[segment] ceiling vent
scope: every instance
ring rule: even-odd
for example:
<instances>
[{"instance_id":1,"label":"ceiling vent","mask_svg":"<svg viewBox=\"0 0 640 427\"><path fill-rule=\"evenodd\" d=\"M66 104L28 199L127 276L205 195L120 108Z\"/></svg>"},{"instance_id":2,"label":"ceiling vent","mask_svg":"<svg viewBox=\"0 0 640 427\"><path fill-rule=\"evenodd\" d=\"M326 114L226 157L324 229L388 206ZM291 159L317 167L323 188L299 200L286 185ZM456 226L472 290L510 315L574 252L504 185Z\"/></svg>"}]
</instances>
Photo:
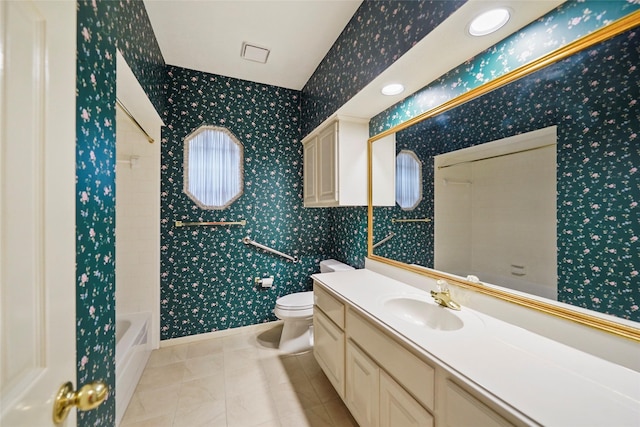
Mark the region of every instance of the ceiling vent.
<instances>
[{"instance_id":1,"label":"ceiling vent","mask_svg":"<svg viewBox=\"0 0 640 427\"><path fill-rule=\"evenodd\" d=\"M243 41L241 53L241 57L247 60L262 63L266 63L267 59L269 55L270 51L269 49L250 44Z\"/></svg>"}]
</instances>

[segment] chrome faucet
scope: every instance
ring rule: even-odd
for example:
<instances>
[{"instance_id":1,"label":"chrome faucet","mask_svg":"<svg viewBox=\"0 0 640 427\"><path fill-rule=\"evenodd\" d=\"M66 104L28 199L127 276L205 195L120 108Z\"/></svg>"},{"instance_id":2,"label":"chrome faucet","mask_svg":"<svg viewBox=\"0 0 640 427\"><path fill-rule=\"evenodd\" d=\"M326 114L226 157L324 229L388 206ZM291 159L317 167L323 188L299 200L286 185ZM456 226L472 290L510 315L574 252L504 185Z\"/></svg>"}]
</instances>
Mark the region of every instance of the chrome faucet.
<instances>
[{"instance_id":1,"label":"chrome faucet","mask_svg":"<svg viewBox=\"0 0 640 427\"><path fill-rule=\"evenodd\" d=\"M451 299L450 292L448 287L448 283L444 280L437 280L437 287L438 291L431 291L431 296L434 298L435 302L442 306L449 308L453 310L461 310L461 305Z\"/></svg>"}]
</instances>

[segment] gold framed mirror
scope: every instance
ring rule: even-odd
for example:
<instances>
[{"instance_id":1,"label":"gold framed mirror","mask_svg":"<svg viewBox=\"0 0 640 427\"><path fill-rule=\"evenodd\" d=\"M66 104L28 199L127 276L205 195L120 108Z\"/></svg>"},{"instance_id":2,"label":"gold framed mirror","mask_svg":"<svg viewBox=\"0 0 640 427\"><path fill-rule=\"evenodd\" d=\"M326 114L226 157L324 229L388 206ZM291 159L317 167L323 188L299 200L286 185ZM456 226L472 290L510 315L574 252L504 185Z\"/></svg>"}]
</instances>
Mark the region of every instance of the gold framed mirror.
<instances>
[{"instance_id":1,"label":"gold framed mirror","mask_svg":"<svg viewBox=\"0 0 640 427\"><path fill-rule=\"evenodd\" d=\"M640 328L635 325L638 321L638 299L616 302L619 306L625 305L624 312L631 313L629 317L621 316L619 321L613 316L596 314L593 310L608 296L614 298L611 292L601 289L601 296L579 295L587 301L583 306L559 299L555 301L541 297L532 297L521 291L514 292L502 286L485 286L481 275L479 283L470 275L438 270L434 263L434 223L438 224L438 218L414 225L407 234L417 235L426 234L432 237L431 241L419 242L425 247L406 250L406 237L389 219L395 208L374 207L372 203L373 167L376 142L391 135L399 141L400 132L414 130L421 126L423 131L437 120L453 123L457 119L452 112L459 107L471 108L473 102L483 103L488 110L493 103L504 102L510 110L519 111L520 107L504 99L501 90L506 90L510 84L536 84L559 90L559 96L581 95L580 89L573 86L564 88L574 93L562 92L550 79L552 75L563 74L551 68L568 61L584 70L588 65L582 65L597 49L629 32L634 34L633 48L638 55L637 36L632 30L640 25L640 12L635 12L542 57L446 102L406 122L373 136L369 141L368 258L436 279L443 278L458 286L640 342ZM622 286L623 281L633 298L640 291L638 281L640 277L633 264L639 253L634 238L638 233L638 214L634 204L622 213L611 213L598 203L591 203L587 208L604 221L615 222L626 228L622 234L625 241L620 247L602 245L604 261L598 265L579 263L589 251L589 242L611 237L606 230L591 228L592 218L583 214L580 218L580 231L587 240L576 244L570 228L561 223L578 222L578 213L566 214L567 207L576 202L571 199L571 191L575 192L576 186L569 188L558 183L558 201L559 209L557 229L558 241L558 269L557 286L563 293L582 292L582 288L575 287L567 283L566 277L580 277L583 282L599 282L601 287ZM580 134L593 136L583 146L593 151L593 160L586 156L580 162L591 165L600 162L596 168L583 168L577 171L569 161L565 151L573 151L578 143L565 137L566 130L560 126L557 142L557 177L589 178L600 179L610 165L603 161L615 151L606 151L606 138L613 138L609 128L582 129ZM547 108L530 98L533 110L540 109L541 114L556 117L545 120L530 119L531 125L515 126L509 117L497 115L498 126L488 119L482 123L487 128L504 126L508 130L500 134L503 138L541 129L547 126L577 121L569 114L563 115L562 108ZM637 162L640 152L637 147L638 105L625 101L632 117L625 117L616 122L603 111L589 109L591 95L587 95L576 104L587 107L579 112L617 128L623 127L630 132L625 155ZM616 182L602 182L603 191L611 191L612 199L620 199L638 192L637 175L632 166ZM432 169L430 173L424 172L425 179L432 179L425 183L425 201L430 199L431 206L425 209L417 208L416 217L434 217L433 198L433 158L425 156L419 161ZM597 97L612 93L624 92L626 86L637 92L637 83L628 80L618 87L613 81L609 88L602 88ZM622 259L627 269L624 274L616 277L618 265L605 257ZM563 273L560 266L571 263L579 273L574 276ZM526 267L510 260L513 275L522 274ZM584 78L584 87L597 86L600 81ZM482 140L474 139L466 147L483 144L494 139ZM565 256L578 247L584 252L574 257ZM405 247L395 253L391 249L394 242ZM609 84L611 79L601 75L601 81ZM603 55L607 58L613 54L604 48ZM589 191L589 186L581 186L585 196ZM428 130L434 135L438 128L434 126ZM395 236L380 245L385 236ZM600 103L608 104L613 101L599 99ZM530 93L535 93L537 89L529 87ZM405 149L406 145L399 144L398 149ZM588 76L588 70L578 76ZM613 80L621 77L614 74ZM601 311L608 315L606 308ZM462 180L465 184L472 181Z\"/></svg>"}]
</instances>

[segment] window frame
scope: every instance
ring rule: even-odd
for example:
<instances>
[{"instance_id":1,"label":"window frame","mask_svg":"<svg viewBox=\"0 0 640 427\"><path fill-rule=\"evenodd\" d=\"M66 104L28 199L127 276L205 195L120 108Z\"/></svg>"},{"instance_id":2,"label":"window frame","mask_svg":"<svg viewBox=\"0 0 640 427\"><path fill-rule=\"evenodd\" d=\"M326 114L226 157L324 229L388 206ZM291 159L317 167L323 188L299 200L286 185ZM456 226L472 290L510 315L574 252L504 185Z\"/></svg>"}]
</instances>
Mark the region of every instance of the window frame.
<instances>
[{"instance_id":1,"label":"window frame","mask_svg":"<svg viewBox=\"0 0 640 427\"><path fill-rule=\"evenodd\" d=\"M227 208L243 195L244 191L244 145L230 130L225 127L209 125L202 125L186 136L183 140L184 148L183 171L183 192L200 208L206 210L222 210ZM223 205L208 205L203 202L194 194L190 191L189 184L189 166L190 142L198 135L207 131L211 131L224 133L231 141L239 147L238 171L239 177L239 191Z\"/></svg>"},{"instance_id":2,"label":"window frame","mask_svg":"<svg viewBox=\"0 0 640 427\"><path fill-rule=\"evenodd\" d=\"M396 187L395 202L402 210L409 211L416 209L423 199L424 195L423 188L423 164L414 151L410 150L400 150L396 156ZM418 186L417 186L419 193L417 200L412 205L408 207L404 207L399 203L398 198L398 193L397 191L399 179L397 167L397 158L402 154L407 155L413 158L418 166Z\"/></svg>"}]
</instances>

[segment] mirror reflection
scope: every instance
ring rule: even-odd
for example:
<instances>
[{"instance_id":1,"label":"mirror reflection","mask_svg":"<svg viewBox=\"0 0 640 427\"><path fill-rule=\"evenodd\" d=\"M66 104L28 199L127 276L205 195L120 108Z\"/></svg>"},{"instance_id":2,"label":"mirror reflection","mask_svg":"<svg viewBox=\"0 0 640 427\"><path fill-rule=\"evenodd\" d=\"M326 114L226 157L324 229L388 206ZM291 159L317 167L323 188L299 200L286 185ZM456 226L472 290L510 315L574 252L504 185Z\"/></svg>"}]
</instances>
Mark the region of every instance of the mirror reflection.
<instances>
[{"instance_id":1,"label":"mirror reflection","mask_svg":"<svg viewBox=\"0 0 640 427\"><path fill-rule=\"evenodd\" d=\"M396 155L396 202L403 210L413 210L418 205L422 198L422 165L420 161L413 151L403 150Z\"/></svg>"},{"instance_id":2,"label":"mirror reflection","mask_svg":"<svg viewBox=\"0 0 640 427\"><path fill-rule=\"evenodd\" d=\"M557 294L556 255L556 154L557 126L547 128L435 156L434 185L435 230L434 235L434 268L464 277L469 276L482 277L483 281L555 300Z\"/></svg>"},{"instance_id":3,"label":"mirror reflection","mask_svg":"<svg viewBox=\"0 0 640 427\"><path fill-rule=\"evenodd\" d=\"M373 207L373 242L380 241L391 233L396 235L374 249L373 254L411 264L417 264L460 275L476 274L483 282L494 283L498 276L529 283L527 291L566 303L640 322L638 263L640 224L638 217L640 145L638 141L640 126L638 103L640 96L640 51L637 34L631 30L455 108L396 133L396 153L406 150L412 151L422 164L422 199L412 212L399 207ZM526 177L484 176L486 171L470 169L470 162L439 170L433 165L438 156L495 141L552 128L557 135L557 145L551 151L555 179L551 184L539 178ZM522 169L518 156L504 156L488 170ZM529 187L516 188L490 187L491 182L499 184L515 179L528 181ZM543 208L540 200L524 198L544 188L552 203ZM524 160L534 171L548 169L540 159ZM392 222L396 218L433 218L433 222ZM471 214L478 210L483 223L474 228ZM519 220L504 216L506 209L519 213ZM546 219L536 224L530 217L544 214ZM505 200L496 201L495 195L506 192ZM436 192L446 201L435 203ZM536 287L544 287L544 292L535 292ZM518 248L509 245L521 240ZM502 248L497 248L499 242L508 243Z\"/></svg>"}]
</instances>

